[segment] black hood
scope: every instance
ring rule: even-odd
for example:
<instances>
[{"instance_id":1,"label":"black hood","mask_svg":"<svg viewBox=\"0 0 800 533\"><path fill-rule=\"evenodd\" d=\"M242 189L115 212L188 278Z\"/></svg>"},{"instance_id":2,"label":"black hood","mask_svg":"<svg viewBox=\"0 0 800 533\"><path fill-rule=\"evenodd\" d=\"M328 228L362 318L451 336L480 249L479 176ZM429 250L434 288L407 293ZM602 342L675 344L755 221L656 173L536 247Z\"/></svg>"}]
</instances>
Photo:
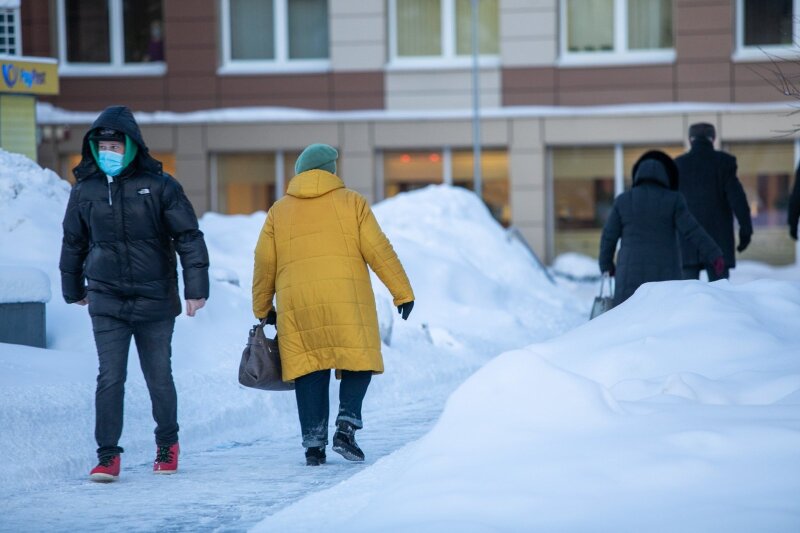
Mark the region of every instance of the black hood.
<instances>
[{"instance_id":1,"label":"black hood","mask_svg":"<svg viewBox=\"0 0 800 533\"><path fill-rule=\"evenodd\" d=\"M632 171L634 187L645 182L651 182L672 190L678 190L679 180L679 174L677 166L671 157L662 151L655 150L651 150L642 155L634 165Z\"/></svg>"},{"instance_id":2,"label":"black hood","mask_svg":"<svg viewBox=\"0 0 800 533\"><path fill-rule=\"evenodd\" d=\"M76 179L80 181L95 173L100 171L96 164L90 145L89 137L92 131L99 128L109 128L122 132L138 145L138 152L130 167L161 173L162 169L161 163L150 156L149 151L142 137L141 132L130 109L125 106L109 106L101 113L84 136L82 147L82 160L73 170Z\"/></svg>"}]
</instances>

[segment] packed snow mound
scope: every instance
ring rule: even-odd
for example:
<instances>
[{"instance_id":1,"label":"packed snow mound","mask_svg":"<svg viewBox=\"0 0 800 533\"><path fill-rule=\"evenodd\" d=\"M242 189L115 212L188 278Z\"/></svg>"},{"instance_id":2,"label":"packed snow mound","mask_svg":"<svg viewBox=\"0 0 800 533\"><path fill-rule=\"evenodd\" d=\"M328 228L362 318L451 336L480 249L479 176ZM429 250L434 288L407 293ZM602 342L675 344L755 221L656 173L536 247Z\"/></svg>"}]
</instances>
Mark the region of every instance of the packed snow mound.
<instances>
[{"instance_id":1,"label":"packed snow mound","mask_svg":"<svg viewBox=\"0 0 800 533\"><path fill-rule=\"evenodd\" d=\"M597 260L591 257L577 253L571 252L562 254L556 257L551 266L551 270L557 275L562 276L571 280L591 280L596 279L601 275Z\"/></svg>"},{"instance_id":2,"label":"packed snow mound","mask_svg":"<svg viewBox=\"0 0 800 533\"><path fill-rule=\"evenodd\" d=\"M43 302L49 302L51 295L49 277L39 269L28 267L4 266L0 264L0 303Z\"/></svg>"},{"instance_id":3,"label":"packed snow mound","mask_svg":"<svg viewBox=\"0 0 800 533\"><path fill-rule=\"evenodd\" d=\"M469 530L538 530L595 531L598 525L620 531L705 531L719 528L729 531L797 531L800 527L797 497L800 492L800 334L800 284L763 280L737 286L726 282L679 281L645 285L621 306L554 340L502 354L471 376L451 397L439 422L428 435L344 484L312 496L260 523L258 531L327 529L412 531ZM323 504L337 513L314 513Z\"/></svg>"}]
</instances>

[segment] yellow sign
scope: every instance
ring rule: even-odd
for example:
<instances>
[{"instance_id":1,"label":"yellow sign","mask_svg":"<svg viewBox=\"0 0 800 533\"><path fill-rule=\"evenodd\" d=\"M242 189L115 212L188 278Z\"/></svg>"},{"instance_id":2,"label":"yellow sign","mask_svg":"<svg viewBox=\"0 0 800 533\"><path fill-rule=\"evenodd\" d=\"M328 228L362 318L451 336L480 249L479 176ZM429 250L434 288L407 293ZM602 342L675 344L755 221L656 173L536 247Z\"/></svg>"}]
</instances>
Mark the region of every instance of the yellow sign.
<instances>
[{"instance_id":1,"label":"yellow sign","mask_svg":"<svg viewBox=\"0 0 800 533\"><path fill-rule=\"evenodd\" d=\"M0 93L55 95L59 91L58 68L57 62L44 60L40 61L32 59L18 60L3 58L0 62L1 75L0 80Z\"/></svg>"}]
</instances>

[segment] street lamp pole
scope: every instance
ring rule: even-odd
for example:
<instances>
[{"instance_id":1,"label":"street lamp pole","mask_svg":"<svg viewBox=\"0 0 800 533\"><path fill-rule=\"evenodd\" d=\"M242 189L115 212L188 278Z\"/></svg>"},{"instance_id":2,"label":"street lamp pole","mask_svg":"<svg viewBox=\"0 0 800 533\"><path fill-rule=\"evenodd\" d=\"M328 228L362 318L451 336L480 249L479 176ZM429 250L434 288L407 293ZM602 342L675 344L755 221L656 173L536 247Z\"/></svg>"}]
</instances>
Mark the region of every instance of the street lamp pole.
<instances>
[{"instance_id":1,"label":"street lamp pole","mask_svg":"<svg viewBox=\"0 0 800 533\"><path fill-rule=\"evenodd\" d=\"M479 39L478 10L479 0L471 0L471 31L472 67L472 96L473 112L472 119L473 141L473 188L478 197L482 199L481 149L481 135L479 111L480 102L479 73L478 56L479 58Z\"/></svg>"}]
</instances>

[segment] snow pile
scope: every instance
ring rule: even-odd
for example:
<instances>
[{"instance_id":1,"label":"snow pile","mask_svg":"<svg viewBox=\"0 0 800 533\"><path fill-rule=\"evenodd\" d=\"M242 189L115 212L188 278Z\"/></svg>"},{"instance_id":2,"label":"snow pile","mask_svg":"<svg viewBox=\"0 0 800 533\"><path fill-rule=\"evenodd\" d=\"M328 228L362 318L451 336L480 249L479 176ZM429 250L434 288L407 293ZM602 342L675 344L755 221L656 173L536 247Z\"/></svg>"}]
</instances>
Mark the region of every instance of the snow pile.
<instances>
[{"instance_id":1,"label":"snow pile","mask_svg":"<svg viewBox=\"0 0 800 533\"><path fill-rule=\"evenodd\" d=\"M647 284L621 306L555 340L502 354L471 377L452 395L438 424L428 435L339 486L311 496L260 523L259 531L328 529L353 531L534 530L596 531L598 527L622 531L797 531L800 527L800 343L800 284L763 280L736 286L726 281L709 284L694 281Z\"/></svg>"},{"instance_id":2,"label":"snow pile","mask_svg":"<svg viewBox=\"0 0 800 533\"><path fill-rule=\"evenodd\" d=\"M0 265L0 304L9 303L34 302L48 302L51 298L49 277L39 269L28 267L13 267Z\"/></svg>"},{"instance_id":3,"label":"snow pile","mask_svg":"<svg viewBox=\"0 0 800 533\"><path fill-rule=\"evenodd\" d=\"M384 288L376 281L379 316L387 345L383 348L386 373L374 379L363 409L368 428L361 440L374 459L423 434L437 416L447 397L460 382L500 351L552 337L585 320L560 289L549 283L521 245L508 239L480 201L464 190L439 187L405 195L373 208L409 273L418 301L408 322L400 320ZM12 154L1 153L0 168L4 169L3 202L0 212L0 264L33 266L48 274L54 296L47 308L48 351L0 343L0 425L15 431L0 431L0 453L7 459L0 467L0 499L29 494L41 501L41 486L62 480L83 481L94 460L94 394L97 360L87 308L63 303L58 267L62 220L70 187L52 173ZM211 298L195 318L177 318L173 343L173 367L178 393L182 451L191 465L191 455L266 440L292 450L274 461L291 466L288 478L303 464L294 395L245 389L237 383L238 363L253 319L251 307L253 252L266 213L243 216L205 215L201 220L212 262ZM129 361L123 437L124 465L145 465L153 459L153 424L149 399L133 344ZM132 497L127 513L147 512L151 507ZM85 500L87 514L105 512L93 500ZM70 506L77 509L83 501L80 494L71 496ZM379 428L382 421L402 420L401 426ZM8 511L26 508L25 500L15 500ZM338 385L331 386L331 404L337 405ZM23 523L28 517L18 514L13 523ZM52 508L64 508L57 496ZM309 480L308 491L319 486ZM53 525L64 518L52 516Z\"/></svg>"},{"instance_id":4,"label":"snow pile","mask_svg":"<svg viewBox=\"0 0 800 533\"><path fill-rule=\"evenodd\" d=\"M551 267L553 273L571 280L579 281L584 280L596 280L600 275L598 263L596 259L582 254L572 252L562 254L556 257Z\"/></svg>"}]
</instances>

